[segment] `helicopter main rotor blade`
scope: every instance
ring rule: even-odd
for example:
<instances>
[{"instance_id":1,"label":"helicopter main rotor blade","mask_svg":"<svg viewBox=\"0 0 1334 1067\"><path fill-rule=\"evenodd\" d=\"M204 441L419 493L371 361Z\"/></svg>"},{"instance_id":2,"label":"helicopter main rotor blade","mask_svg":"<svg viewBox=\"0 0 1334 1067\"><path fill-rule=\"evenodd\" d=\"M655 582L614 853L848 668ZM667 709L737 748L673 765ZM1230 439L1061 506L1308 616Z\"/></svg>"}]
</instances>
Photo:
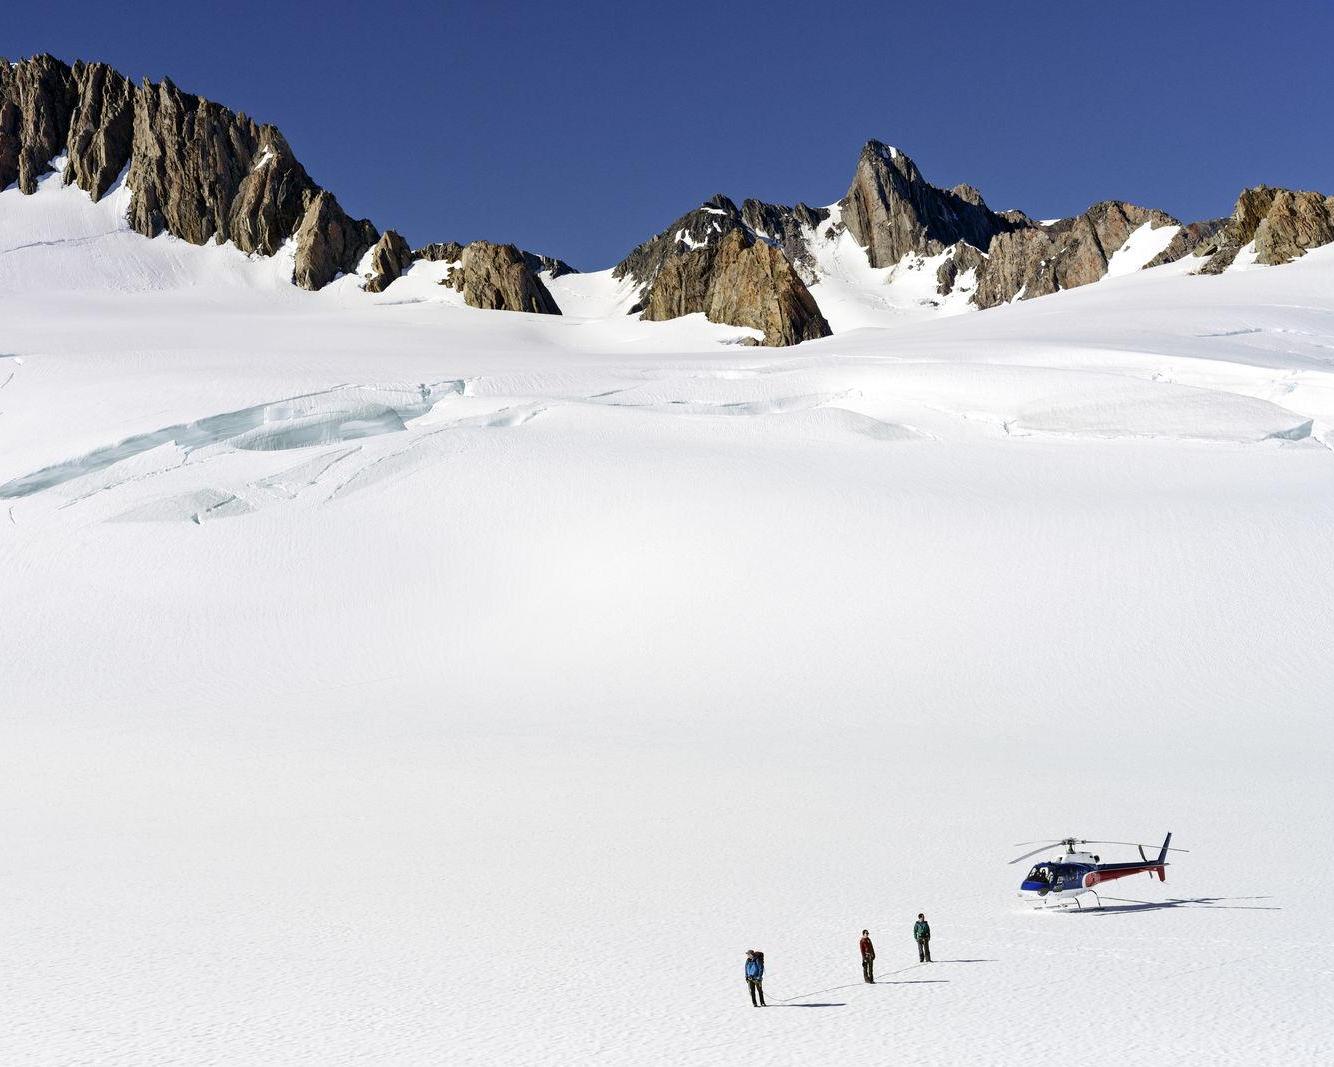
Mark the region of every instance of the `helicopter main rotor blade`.
<instances>
[{"instance_id":1,"label":"helicopter main rotor blade","mask_svg":"<svg viewBox=\"0 0 1334 1067\"><path fill-rule=\"evenodd\" d=\"M1108 844L1119 845L1144 849L1161 850L1161 845L1155 845L1133 842L1094 840L1081 840L1079 844ZM1189 852L1190 850L1175 848L1170 848L1166 851L1175 852Z\"/></svg>"},{"instance_id":2,"label":"helicopter main rotor blade","mask_svg":"<svg viewBox=\"0 0 1334 1067\"><path fill-rule=\"evenodd\" d=\"M1015 858L1008 863L1012 864L1017 863L1037 855L1048 852L1052 848L1058 846L1064 842L1058 841L1044 845L1039 848Z\"/></svg>"}]
</instances>

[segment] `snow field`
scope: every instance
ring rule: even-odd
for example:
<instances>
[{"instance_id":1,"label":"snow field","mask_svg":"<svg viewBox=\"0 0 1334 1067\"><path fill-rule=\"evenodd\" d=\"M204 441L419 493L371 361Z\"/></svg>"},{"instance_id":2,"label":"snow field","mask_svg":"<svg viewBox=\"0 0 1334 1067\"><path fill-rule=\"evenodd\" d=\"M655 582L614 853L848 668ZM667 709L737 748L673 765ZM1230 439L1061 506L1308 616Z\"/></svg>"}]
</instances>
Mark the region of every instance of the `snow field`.
<instances>
[{"instance_id":1,"label":"snow field","mask_svg":"<svg viewBox=\"0 0 1334 1067\"><path fill-rule=\"evenodd\" d=\"M6 813L2 1061L6 1063L843 1063L1022 1064L1054 1053L1153 1057L1183 1064L1318 1064L1331 1058L1330 781L1334 569L1332 254L1202 279L1166 267L996 311L866 328L787 351L736 349L731 327L490 314L454 305L419 265L383 294L292 292L239 252L95 231L97 207L48 188L22 202L0 192L0 724L0 809ZM1140 877L1112 884L1101 913L1038 913L1016 899L1018 841L1065 834L1156 841L1169 829L1181 847L1164 885ZM746 948L765 950L771 1010L752 1010L740 975ZM919 968L909 930L918 910L932 920L934 965ZM855 945L864 926L876 939L878 986L863 985ZM614 300L606 281L586 282L589 306Z\"/></svg>"}]
</instances>

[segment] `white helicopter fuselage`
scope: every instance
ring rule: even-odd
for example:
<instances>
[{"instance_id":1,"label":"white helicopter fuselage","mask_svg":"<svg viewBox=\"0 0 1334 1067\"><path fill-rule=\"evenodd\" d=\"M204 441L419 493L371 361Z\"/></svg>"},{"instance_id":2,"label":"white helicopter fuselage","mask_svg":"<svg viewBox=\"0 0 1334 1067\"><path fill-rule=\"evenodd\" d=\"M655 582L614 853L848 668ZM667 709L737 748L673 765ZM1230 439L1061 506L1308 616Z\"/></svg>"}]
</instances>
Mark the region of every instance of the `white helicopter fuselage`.
<instances>
[{"instance_id":1,"label":"white helicopter fuselage","mask_svg":"<svg viewBox=\"0 0 1334 1067\"><path fill-rule=\"evenodd\" d=\"M1048 861L1037 863L1020 885L1019 897L1039 901L1044 904L1064 905L1073 902L1077 904L1080 895L1091 892L1097 898L1096 887L1106 882L1143 873L1164 881L1171 836L1169 832L1156 858L1148 858L1142 845L1133 846L1140 849L1141 861L1103 863L1098 855L1079 850L1075 846L1086 842L1066 841L1067 850Z\"/></svg>"},{"instance_id":2,"label":"white helicopter fuselage","mask_svg":"<svg viewBox=\"0 0 1334 1067\"><path fill-rule=\"evenodd\" d=\"M1051 860L1036 864L1017 892L1021 899L1027 899L1049 904L1067 903L1080 895L1091 891L1096 881L1096 870L1099 863L1099 857L1090 853L1074 851L1056 855Z\"/></svg>"}]
</instances>

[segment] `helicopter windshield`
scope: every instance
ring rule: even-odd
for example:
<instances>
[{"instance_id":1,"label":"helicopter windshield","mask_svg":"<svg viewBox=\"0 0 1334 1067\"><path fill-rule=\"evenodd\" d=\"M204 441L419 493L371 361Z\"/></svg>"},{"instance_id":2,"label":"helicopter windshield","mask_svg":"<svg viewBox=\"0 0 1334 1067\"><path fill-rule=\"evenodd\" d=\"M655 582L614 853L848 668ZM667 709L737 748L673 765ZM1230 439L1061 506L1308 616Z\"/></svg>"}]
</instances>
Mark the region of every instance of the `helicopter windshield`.
<instances>
[{"instance_id":1,"label":"helicopter windshield","mask_svg":"<svg viewBox=\"0 0 1334 1067\"><path fill-rule=\"evenodd\" d=\"M1044 883L1049 883L1050 880L1048 871L1045 866L1040 865L1032 868L1028 875L1026 880Z\"/></svg>"}]
</instances>

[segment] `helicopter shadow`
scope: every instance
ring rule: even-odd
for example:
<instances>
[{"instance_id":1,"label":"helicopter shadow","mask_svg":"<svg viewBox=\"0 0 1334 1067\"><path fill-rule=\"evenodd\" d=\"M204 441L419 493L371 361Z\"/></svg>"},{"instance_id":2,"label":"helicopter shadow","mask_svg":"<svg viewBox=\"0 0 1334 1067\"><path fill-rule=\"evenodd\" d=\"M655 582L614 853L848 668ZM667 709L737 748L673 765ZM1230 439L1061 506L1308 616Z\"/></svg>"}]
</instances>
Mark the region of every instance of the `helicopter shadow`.
<instances>
[{"instance_id":1,"label":"helicopter shadow","mask_svg":"<svg viewBox=\"0 0 1334 1067\"><path fill-rule=\"evenodd\" d=\"M1274 898L1267 896L1251 896L1247 897L1218 897L1172 898L1162 901L1145 901L1126 898L1104 898L1115 903L1071 913L1092 915L1105 914L1121 914L1180 908L1200 910L1284 910L1277 905L1226 903L1230 901L1266 901Z\"/></svg>"}]
</instances>

